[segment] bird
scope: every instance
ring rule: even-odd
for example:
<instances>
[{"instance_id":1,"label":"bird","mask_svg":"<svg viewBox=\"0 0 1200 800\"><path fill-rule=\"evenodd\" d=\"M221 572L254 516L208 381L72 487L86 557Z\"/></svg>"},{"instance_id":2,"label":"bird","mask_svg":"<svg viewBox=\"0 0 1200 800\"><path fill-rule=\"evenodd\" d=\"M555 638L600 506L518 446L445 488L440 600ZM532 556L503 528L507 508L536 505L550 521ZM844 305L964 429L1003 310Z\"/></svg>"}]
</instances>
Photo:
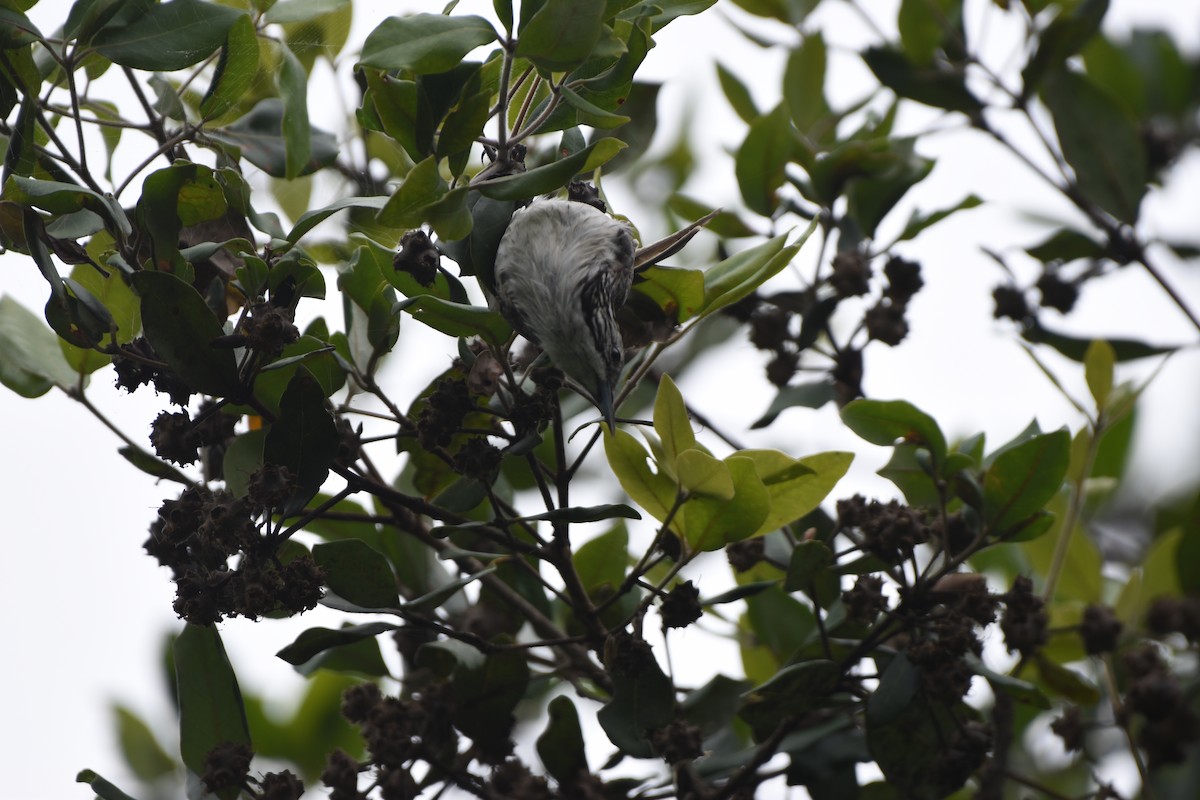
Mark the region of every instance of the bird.
<instances>
[{"instance_id":1,"label":"bird","mask_svg":"<svg viewBox=\"0 0 1200 800\"><path fill-rule=\"evenodd\" d=\"M636 246L630 226L585 202L544 198L514 213L496 251L494 279L497 308L520 335L542 348L551 361L600 412L610 431L615 431L614 399L624 359L624 348L615 315L627 299L634 276Z\"/></svg>"}]
</instances>

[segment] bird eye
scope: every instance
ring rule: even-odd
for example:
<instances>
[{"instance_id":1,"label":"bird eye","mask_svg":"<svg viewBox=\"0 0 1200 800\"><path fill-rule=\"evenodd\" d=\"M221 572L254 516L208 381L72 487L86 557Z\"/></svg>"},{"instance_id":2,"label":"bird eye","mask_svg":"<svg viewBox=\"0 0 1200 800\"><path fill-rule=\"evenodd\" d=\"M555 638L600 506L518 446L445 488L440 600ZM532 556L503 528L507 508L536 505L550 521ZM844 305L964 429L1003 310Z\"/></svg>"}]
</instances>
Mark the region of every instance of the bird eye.
<instances>
[{"instance_id":1,"label":"bird eye","mask_svg":"<svg viewBox=\"0 0 1200 800\"><path fill-rule=\"evenodd\" d=\"M622 362L623 354L621 347L613 347L610 351L610 358L613 362L618 363Z\"/></svg>"}]
</instances>

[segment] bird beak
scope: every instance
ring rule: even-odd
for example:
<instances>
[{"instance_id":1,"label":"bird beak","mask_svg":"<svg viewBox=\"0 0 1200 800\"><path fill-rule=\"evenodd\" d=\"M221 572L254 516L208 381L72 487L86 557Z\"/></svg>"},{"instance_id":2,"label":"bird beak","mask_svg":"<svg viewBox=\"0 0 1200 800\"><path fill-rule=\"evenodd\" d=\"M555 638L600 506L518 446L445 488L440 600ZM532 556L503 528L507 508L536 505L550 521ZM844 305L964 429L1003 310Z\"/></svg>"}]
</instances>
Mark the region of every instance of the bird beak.
<instances>
[{"instance_id":1,"label":"bird beak","mask_svg":"<svg viewBox=\"0 0 1200 800\"><path fill-rule=\"evenodd\" d=\"M614 401L612 387L606 383L602 383L598 388L596 395L596 404L609 428L609 432L615 432L615 416Z\"/></svg>"}]
</instances>

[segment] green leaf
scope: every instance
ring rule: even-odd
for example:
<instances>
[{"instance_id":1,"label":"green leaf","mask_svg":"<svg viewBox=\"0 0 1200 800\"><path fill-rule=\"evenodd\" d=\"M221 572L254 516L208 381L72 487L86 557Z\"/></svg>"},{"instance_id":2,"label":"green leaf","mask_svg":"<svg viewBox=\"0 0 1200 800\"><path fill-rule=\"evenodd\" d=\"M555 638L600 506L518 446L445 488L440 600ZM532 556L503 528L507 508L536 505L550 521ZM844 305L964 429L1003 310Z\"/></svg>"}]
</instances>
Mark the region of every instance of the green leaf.
<instances>
[{"instance_id":1,"label":"green leaf","mask_svg":"<svg viewBox=\"0 0 1200 800\"><path fill-rule=\"evenodd\" d=\"M679 454L696 446L696 440L681 392L669 375L664 374L659 383L653 414L654 428L660 439L667 459L668 468L673 465Z\"/></svg>"},{"instance_id":2,"label":"green leaf","mask_svg":"<svg viewBox=\"0 0 1200 800\"><path fill-rule=\"evenodd\" d=\"M6 294L0 297L0 351L5 354L0 360L0 382L21 396L29 398L40 397L55 385L65 390L74 387L80 376L66 360L58 344L59 340L41 319Z\"/></svg>"},{"instance_id":3,"label":"green leaf","mask_svg":"<svg viewBox=\"0 0 1200 800\"><path fill-rule=\"evenodd\" d=\"M650 299L671 323L678 324L694 317L704 304L704 273L699 270L652 265L638 272L635 277L632 292Z\"/></svg>"},{"instance_id":4,"label":"green leaf","mask_svg":"<svg viewBox=\"0 0 1200 800\"><path fill-rule=\"evenodd\" d=\"M652 471L648 462L650 457L645 448L631 434L619 429L614 432L606 431L604 435L605 453L610 466L625 492L656 519L663 521L674 505L677 493L675 482L663 473Z\"/></svg>"},{"instance_id":5,"label":"green leaf","mask_svg":"<svg viewBox=\"0 0 1200 800\"><path fill-rule=\"evenodd\" d=\"M360 64L386 70L408 70L420 74L442 73L460 64L466 55L477 47L489 44L496 40L496 32L485 18L473 15L445 16L439 14L421 13L408 16L387 18L370 33L364 43Z\"/></svg>"},{"instance_id":6,"label":"green leaf","mask_svg":"<svg viewBox=\"0 0 1200 800\"><path fill-rule=\"evenodd\" d=\"M294 642L279 651L277 657L295 666L303 664L319 654L330 649L352 644L367 639L372 639L381 633L397 630L397 625L385 622L374 622L335 629L318 627L304 630Z\"/></svg>"},{"instance_id":7,"label":"green leaf","mask_svg":"<svg viewBox=\"0 0 1200 800\"><path fill-rule=\"evenodd\" d=\"M790 592L803 591L808 593L817 580L830 574L829 569L835 561L833 553L825 543L815 540L801 540L794 549L788 567L784 588Z\"/></svg>"},{"instance_id":8,"label":"green leaf","mask_svg":"<svg viewBox=\"0 0 1200 800\"><path fill-rule=\"evenodd\" d=\"M450 693L451 717L454 725L485 751L491 752L508 742L515 720L511 713L524 696L529 684L529 667L525 655L517 649L488 654L480 666L469 667L461 663L454 669L450 679Z\"/></svg>"},{"instance_id":9,"label":"green leaf","mask_svg":"<svg viewBox=\"0 0 1200 800\"><path fill-rule=\"evenodd\" d=\"M1068 262L1081 259L1101 259L1107 257L1107 247L1102 243L1096 241L1084 232L1062 227L1040 243L1024 249L1029 255L1043 262Z\"/></svg>"},{"instance_id":10,"label":"green leaf","mask_svg":"<svg viewBox=\"0 0 1200 800\"><path fill-rule=\"evenodd\" d=\"M595 537L582 544L573 553L572 562L582 585L589 594L595 596L598 590L606 586L614 592L622 583L630 559L628 551L629 537L626 526L622 524L605 533Z\"/></svg>"},{"instance_id":11,"label":"green leaf","mask_svg":"<svg viewBox=\"0 0 1200 800\"><path fill-rule=\"evenodd\" d=\"M934 161L916 155L914 138L888 140L886 148L874 154L876 162L868 174L852 177L847 181L845 189L848 201L847 214L856 221L864 236L873 238L879 224L895 205L912 187L925 179L933 169Z\"/></svg>"},{"instance_id":12,"label":"green leaf","mask_svg":"<svg viewBox=\"0 0 1200 800\"><path fill-rule=\"evenodd\" d=\"M123 344L132 340L140 329L140 321L137 298L120 274L115 269L104 275L91 264L78 264L72 270L70 279L86 290L107 309L116 327L116 342ZM60 345L67 362L81 375L88 375L111 362L112 357L92 349L81 348L60 339ZM94 242L108 235L99 234L92 237Z\"/></svg>"},{"instance_id":13,"label":"green leaf","mask_svg":"<svg viewBox=\"0 0 1200 800\"><path fill-rule=\"evenodd\" d=\"M1050 73L1044 82L1041 97L1052 115L1063 156L1075 174L1075 181L1084 197L1129 225L1137 221L1140 202L1146 191L1145 154L1135 121L1108 94L1083 75L1064 69Z\"/></svg>"},{"instance_id":14,"label":"green leaf","mask_svg":"<svg viewBox=\"0 0 1200 800\"><path fill-rule=\"evenodd\" d=\"M840 676L840 670L835 662L822 659L816 659L789 665L779 670L773 677L746 693L744 705L738 714L751 725L755 739L760 741L770 735L784 717L803 715L827 703L830 695Z\"/></svg>"},{"instance_id":15,"label":"green leaf","mask_svg":"<svg viewBox=\"0 0 1200 800\"><path fill-rule=\"evenodd\" d=\"M379 210L388 202L388 198L378 196L356 197L343 198L321 208L309 210L298 218L295 224L287 236L287 241L294 244L319 224L334 214L345 209L356 208Z\"/></svg>"},{"instance_id":16,"label":"green leaf","mask_svg":"<svg viewBox=\"0 0 1200 800\"><path fill-rule=\"evenodd\" d=\"M170 480L186 486L192 485L192 481L171 465L151 455L145 451L128 446L124 446L118 449L119 454L139 470L160 480Z\"/></svg>"},{"instance_id":17,"label":"green leaf","mask_svg":"<svg viewBox=\"0 0 1200 800\"><path fill-rule=\"evenodd\" d=\"M966 86L963 74L943 68L939 64L923 65L914 64L903 52L890 47L871 47L862 52L863 60L881 83L897 95L926 105L951 111L958 111L973 117L983 112L984 105Z\"/></svg>"},{"instance_id":18,"label":"green leaf","mask_svg":"<svg viewBox=\"0 0 1200 800\"><path fill-rule=\"evenodd\" d=\"M690 496L700 495L723 500L731 500L736 492L732 477L726 464L703 450L691 449L680 453L674 465L676 476L681 489Z\"/></svg>"},{"instance_id":19,"label":"green leaf","mask_svg":"<svg viewBox=\"0 0 1200 800\"><path fill-rule=\"evenodd\" d=\"M295 485L292 495L280 510L285 516L302 508L320 489L338 452L340 439L335 422L325 406L326 395L321 385L307 368L301 367L293 376L279 402L280 415L270 426L264 443L263 456L265 462L287 468Z\"/></svg>"},{"instance_id":20,"label":"green leaf","mask_svg":"<svg viewBox=\"0 0 1200 800\"><path fill-rule=\"evenodd\" d=\"M208 133L213 140L235 147L243 158L272 177L283 178L288 175L287 145L283 135L285 115L289 112L280 98L269 97L258 102L250 112L227 127L211 129ZM330 133L312 127L310 157L299 174L309 174L333 163L341 150L337 139Z\"/></svg>"},{"instance_id":21,"label":"green leaf","mask_svg":"<svg viewBox=\"0 0 1200 800\"><path fill-rule=\"evenodd\" d=\"M43 36L35 25L20 10L4 7L0 11L0 50L16 50L37 41L43 40Z\"/></svg>"},{"instance_id":22,"label":"green leaf","mask_svg":"<svg viewBox=\"0 0 1200 800\"><path fill-rule=\"evenodd\" d=\"M375 609L399 608L399 601L395 576L385 556L358 538L315 544L312 551L314 561L325 571L325 585L338 596L358 606Z\"/></svg>"},{"instance_id":23,"label":"green leaf","mask_svg":"<svg viewBox=\"0 0 1200 800\"><path fill-rule=\"evenodd\" d=\"M1076 3L1062 4L1058 13L1038 36L1036 48L1022 71L1023 86L1022 93L1025 98L1033 95L1040 87L1043 77L1050 72L1062 68L1068 58L1079 52L1088 41L1098 33L1109 6L1109 0L1082 0Z\"/></svg>"},{"instance_id":24,"label":"green leaf","mask_svg":"<svg viewBox=\"0 0 1200 800\"><path fill-rule=\"evenodd\" d=\"M983 519L994 534L1001 536L1039 511L1060 491L1069 462L1070 434L1065 429L1034 437L1000 453L983 475Z\"/></svg>"},{"instance_id":25,"label":"green leaf","mask_svg":"<svg viewBox=\"0 0 1200 800\"><path fill-rule=\"evenodd\" d=\"M745 450L738 453L753 461L757 473L767 490L770 499L768 512L754 535L763 535L798 520L813 511L846 473L854 456L846 452L824 452L797 459L775 450Z\"/></svg>"},{"instance_id":26,"label":"green leaf","mask_svg":"<svg viewBox=\"0 0 1200 800\"><path fill-rule=\"evenodd\" d=\"M922 676L920 668L915 666L902 651L887 662L882 671L879 683L875 691L868 697L866 707L866 720L869 725L885 725L898 717L905 709L920 688Z\"/></svg>"},{"instance_id":27,"label":"green leaf","mask_svg":"<svg viewBox=\"0 0 1200 800\"><path fill-rule=\"evenodd\" d=\"M914 209L905 227L897 241L903 241L912 239L928 228L960 211L977 207L983 203L981 198L972 193L955 205L941 210L925 214Z\"/></svg>"},{"instance_id":28,"label":"green leaf","mask_svg":"<svg viewBox=\"0 0 1200 800\"><path fill-rule=\"evenodd\" d=\"M790 51L784 72L783 94L792 123L802 133L810 136L817 132L817 125L824 124L832 129L831 114L824 92L827 58L827 48L822 34L818 31L804 37L799 46Z\"/></svg>"},{"instance_id":29,"label":"green leaf","mask_svg":"<svg viewBox=\"0 0 1200 800\"><path fill-rule=\"evenodd\" d=\"M995 691L1002 691L1018 701L1043 710L1051 709L1051 702L1037 686L1027 681L1021 680L1013 676L993 671L981 660L972 653L968 653L963 659L974 673L986 679Z\"/></svg>"},{"instance_id":30,"label":"green leaf","mask_svg":"<svg viewBox=\"0 0 1200 800\"><path fill-rule=\"evenodd\" d=\"M536 749L548 773L562 785L573 785L580 776L589 772L578 713L570 698L560 694L550 702L547 709L548 722L545 729L536 742Z\"/></svg>"},{"instance_id":31,"label":"green leaf","mask_svg":"<svg viewBox=\"0 0 1200 800\"><path fill-rule=\"evenodd\" d=\"M170 2L150 6L146 12L137 16L131 23L106 29L97 39L96 48L102 55L117 64L139 70L169 72L198 64L226 43L230 29L244 13L232 8L200 0L174 0Z\"/></svg>"},{"instance_id":32,"label":"green leaf","mask_svg":"<svg viewBox=\"0 0 1200 800\"><path fill-rule=\"evenodd\" d=\"M705 300L700 316L706 316L747 296L788 265L815 228L815 223L809 225L794 244L786 246L787 234L777 236L765 242L737 253L709 268L704 272L705 288Z\"/></svg>"},{"instance_id":33,"label":"green leaf","mask_svg":"<svg viewBox=\"0 0 1200 800\"><path fill-rule=\"evenodd\" d=\"M113 784L90 769L85 769L76 774L76 782L88 784L100 800L135 800L131 796L125 793Z\"/></svg>"},{"instance_id":34,"label":"green leaf","mask_svg":"<svg viewBox=\"0 0 1200 800\"><path fill-rule=\"evenodd\" d=\"M301 62L291 50L285 46L282 50L282 61L278 75L278 85L283 104L282 131L285 153L285 179L294 179L302 174L310 161L312 146L307 100L308 76Z\"/></svg>"},{"instance_id":35,"label":"green leaf","mask_svg":"<svg viewBox=\"0 0 1200 800\"><path fill-rule=\"evenodd\" d=\"M816 409L835 399L836 393L831 381L823 379L802 384L788 386L781 388L762 416L752 424L751 429L763 428L771 425L781 413L789 408L800 407Z\"/></svg>"},{"instance_id":36,"label":"green leaf","mask_svg":"<svg viewBox=\"0 0 1200 800\"><path fill-rule=\"evenodd\" d=\"M438 136L436 152L440 157L450 157L470 149L484 132L484 128L489 118L492 95L491 90L484 90L463 99L456 108L447 115Z\"/></svg>"},{"instance_id":37,"label":"green leaf","mask_svg":"<svg viewBox=\"0 0 1200 800\"><path fill-rule=\"evenodd\" d=\"M417 295L400 301L393 306L393 313L404 311L423 323L437 330L452 336L461 337L479 336L496 347L504 343L511 334L511 327L498 312L476 306L451 302L429 295Z\"/></svg>"},{"instance_id":38,"label":"green leaf","mask_svg":"<svg viewBox=\"0 0 1200 800\"><path fill-rule=\"evenodd\" d=\"M613 699L596 713L597 719L611 742L622 752L640 758L650 757L653 751L648 740L648 732L666 725L674 716L676 703L674 683L664 674L645 643L634 641L632 637L616 637L606 648L606 665L613 679Z\"/></svg>"},{"instance_id":39,"label":"green leaf","mask_svg":"<svg viewBox=\"0 0 1200 800\"><path fill-rule=\"evenodd\" d=\"M1021 332L1024 339L1031 342L1048 345L1066 357L1079 362L1084 362L1089 348L1093 340L1089 338L1071 336L1054 331L1035 320ZM1154 345L1138 340L1115 338L1109 338L1105 341L1112 348L1116 362L1121 362L1168 354L1179 350L1180 346Z\"/></svg>"},{"instance_id":40,"label":"green leaf","mask_svg":"<svg viewBox=\"0 0 1200 800\"><path fill-rule=\"evenodd\" d=\"M785 168L796 146L793 131L786 104L780 104L772 111L759 117L750 123L749 129L735 157L735 172L742 198L749 209L765 217L772 216L778 204L777 192L786 179Z\"/></svg>"},{"instance_id":41,"label":"green leaf","mask_svg":"<svg viewBox=\"0 0 1200 800\"><path fill-rule=\"evenodd\" d=\"M263 18L266 22L276 24L290 24L308 22L315 20L324 15L340 10L348 4L348 0L284 0L270 6Z\"/></svg>"},{"instance_id":42,"label":"green leaf","mask_svg":"<svg viewBox=\"0 0 1200 800\"><path fill-rule=\"evenodd\" d=\"M242 101L253 85L260 58L260 46L254 24L248 16L240 16L230 28L209 87L200 105L200 112L205 120L212 120L220 117L234 108Z\"/></svg>"},{"instance_id":43,"label":"green leaf","mask_svg":"<svg viewBox=\"0 0 1200 800\"><path fill-rule=\"evenodd\" d=\"M602 521L620 518L629 519L641 519L641 515L634 509L624 504L603 504L594 506L563 507L521 518L527 520L541 520L554 522L577 523L585 523Z\"/></svg>"},{"instance_id":44,"label":"green leaf","mask_svg":"<svg viewBox=\"0 0 1200 800\"><path fill-rule=\"evenodd\" d=\"M1041 684L1058 696L1072 703L1089 708L1099 702L1102 696L1098 688L1074 671L1038 654L1034 661Z\"/></svg>"},{"instance_id":45,"label":"green leaf","mask_svg":"<svg viewBox=\"0 0 1200 800\"><path fill-rule=\"evenodd\" d=\"M733 497L727 500L716 497L696 496L690 497L677 514L677 529L691 549L708 551L719 549L730 543L750 537L759 531L770 510L770 493L758 473L754 459L735 453L724 460L733 484Z\"/></svg>"},{"instance_id":46,"label":"green leaf","mask_svg":"<svg viewBox=\"0 0 1200 800\"><path fill-rule=\"evenodd\" d=\"M1085 374L1086 381L1098 411L1102 411L1107 408L1107 404L1113 388L1114 380L1115 353L1112 347L1106 342L1097 340L1089 346L1084 358Z\"/></svg>"},{"instance_id":47,"label":"green leaf","mask_svg":"<svg viewBox=\"0 0 1200 800\"><path fill-rule=\"evenodd\" d=\"M167 775L176 769L176 762L163 748L148 725L127 707L114 703L112 710L115 716L118 742L125 761L140 780L149 782Z\"/></svg>"},{"instance_id":48,"label":"green leaf","mask_svg":"<svg viewBox=\"0 0 1200 800\"><path fill-rule=\"evenodd\" d=\"M567 71L586 60L600 40L604 27L606 0L545 0L531 17L522 20L515 55L528 60L544 73Z\"/></svg>"},{"instance_id":49,"label":"green leaf","mask_svg":"<svg viewBox=\"0 0 1200 800\"><path fill-rule=\"evenodd\" d=\"M559 190L578 174L589 173L607 162L625 147L625 143L611 137L605 137L594 142L578 152L550 163L534 167L524 172L481 182L472 187L486 197L496 200L522 200Z\"/></svg>"},{"instance_id":50,"label":"green leaf","mask_svg":"<svg viewBox=\"0 0 1200 800\"><path fill-rule=\"evenodd\" d=\"M252 745L241 694L235 674L224 649L219 633L215 627L189 624L173 643L173 657L180 718L180 750L183 762L193 774L202 775L206 772L205 757L212 748L225 743Z\"/></svg>"},{"instance_id":51,"label":"green leaf","mask_svg":"<svg viewBox=\"0 0 1200 800\"><path fill-rule=\"evenodd\" d=\"M211 347L211 342L224 335L222 326L201 295L191 286L170 273L149 271L140 271L130 278L134 288L141 298L140 308L144 334L158 355L186 382L197 392L222 397L235 396L241 391L235 354L232 350Z\"/></svg>"},{"instance_id":52,"label":"green leaf","mask_svg":"<svg viewBox=\"0 0 1200 800\"><path fill-rule=\"evenodd\" d=\"M747 86L735 75L721 64L717 62L716 67L719 83L730 105L743 122L750 123L760 117L761 113L757 107Z\"/></svg>"},{"instance_id":53,"label":"green leaf","mask_svg":"<svg viewBox=\"0 0 1200 800\"><path fill-rule=\"evenodd\" d=\"M873 444L891 447L899 441L920 445L930 452L936 467L945 459L947 447L945 437L934 419L906 401L884 401L857 399L846 405L841 412L842 421L860 437Z\"/></svg>"}]
</instances>

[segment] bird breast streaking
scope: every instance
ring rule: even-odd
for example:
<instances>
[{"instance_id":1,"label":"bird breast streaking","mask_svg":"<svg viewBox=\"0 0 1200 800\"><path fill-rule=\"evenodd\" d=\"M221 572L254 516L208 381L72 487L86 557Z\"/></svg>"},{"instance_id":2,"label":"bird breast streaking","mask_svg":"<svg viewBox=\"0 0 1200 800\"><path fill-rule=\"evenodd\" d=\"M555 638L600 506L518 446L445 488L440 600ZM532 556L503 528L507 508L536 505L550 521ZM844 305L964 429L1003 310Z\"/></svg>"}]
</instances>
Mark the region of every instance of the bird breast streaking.
<instances>
[{"instance_id":1,"label":"bird breast streaking","mask_svg":"<svg viewBox=\"0 0 1200 800\"><path fill-rule=\"evenodd\" d=\"M615 313L625 302L633 279L635 244L629 227L586 203L553 199L538 201L515 213L498 247L495 268L495 287L499 310L522 336L541 346L552 362L592 400L612 428L614 418L613 398L623 361L623 350Z\"/></svg>"}]
</instances>

